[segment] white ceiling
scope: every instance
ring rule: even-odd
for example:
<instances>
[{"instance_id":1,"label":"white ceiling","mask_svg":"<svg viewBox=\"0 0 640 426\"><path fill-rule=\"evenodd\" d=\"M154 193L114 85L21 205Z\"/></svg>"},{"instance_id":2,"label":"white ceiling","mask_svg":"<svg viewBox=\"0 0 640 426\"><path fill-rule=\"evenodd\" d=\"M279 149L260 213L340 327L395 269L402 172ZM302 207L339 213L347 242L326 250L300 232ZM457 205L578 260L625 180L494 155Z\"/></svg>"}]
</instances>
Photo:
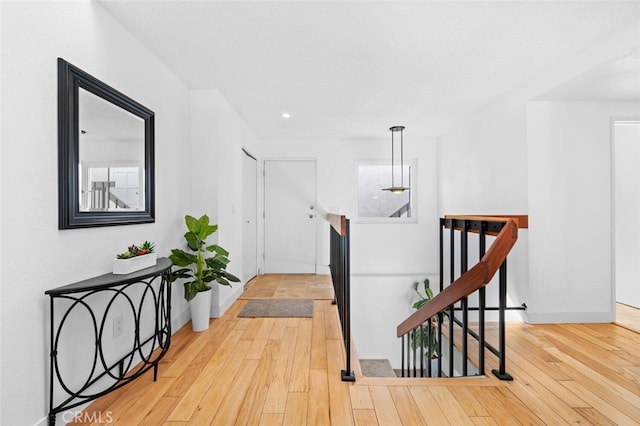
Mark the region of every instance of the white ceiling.
<instances>
[{"instance_id":1,"label":"white ceiling","mask_svg":"<svg viewBox=\"0 0 640 426\"><path fill-rule=\"evenodd\" d=\"M478 109L610 33L640 19L640 1L548 1L536 2L416 1L200 1L98 0L103 6L191 88L210 88L220 90L259 137L267 139L349 139L388 138L388 128L393 125L406 125L405 136L411 139L437 136L458 118ZM576 85L558 89L551 97L575 95L604 75L611 77L612 68L603 67L586 74ZM639 100L640 69L626 79ZM288 121L281 117L283 111L292 114ZM620 92L628 97L628 86ZM607 90L607 97L618 96Z\"/></svg>"},{"instance_id":2,"label":"white ceiling","mask_svg":"<svg viewBox=\"0 0 640 426\"><path fill-rule=\"evenodd\" d=\"M540 100L605 101L640 101L640 46L624 56L603 64L585 72L581 75L549 91L538 98Z\"/></svg>"}]
</instances>

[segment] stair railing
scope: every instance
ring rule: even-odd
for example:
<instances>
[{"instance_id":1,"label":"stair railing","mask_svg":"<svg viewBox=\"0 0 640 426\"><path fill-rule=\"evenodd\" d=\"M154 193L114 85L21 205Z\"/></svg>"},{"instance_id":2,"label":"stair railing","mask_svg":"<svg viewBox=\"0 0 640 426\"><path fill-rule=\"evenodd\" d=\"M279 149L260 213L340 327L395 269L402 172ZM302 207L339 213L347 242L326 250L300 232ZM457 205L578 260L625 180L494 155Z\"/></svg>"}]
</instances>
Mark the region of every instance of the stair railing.
<instances>
[{"instance_id":1,"label":"stair railing","mask_svg":"<svg viewBox=\"0 0 640 426\"><path fill-rule=\"evenodd\" d=\"M355 381L355 376L354 372L351 368L351 343L350 320L350 231L349 233L350 221L344 215L328 214L327 219L330 224L330 269L334 290L334 299L333 304L337 305L340 321L346 357L346 366L344 370L341 370L341 377L342 381Z\"/></svg>"},{"instance_id":2,"label":"stair railing","mask_svg":"<svg viewBox=\"0 0 640 426\"><path fill-rule=\"evenodd\" d=\"M91 190L89 191L91 199L91 210L104 211L108 211L111 202L114 204L116 208L129 208L128 204L111 192L111 188L115 187L115 181L93 181Z\"/></svg>"},{"instance_id":3,"label":"stair railing","mask_svg":"<svg viewBox=\"0 0 640 426\"><path fill-rule=\"evenodd\" d=\"M485 348L499 359L499 368L491 371L502 380L513 380L506 371L505 312L510 309L525 309L526 305L515 307L507 307L507 256L516 241L519 227L524 228L528 226L526 216L447 216L440 220L439 244L440 248L440 293L401 323L397 328L397 336L402 338L402 376L441 377L445 373L448 377L485 374ZM487 342L485 335L485 310L498 310L498 349ZM486 307L485 287L499 270L499 307ZM468 270L468 232L479 234L479 262ZM468 374L468 356L469 336L478 341L478 373ZM450 285L444 287L444 247L445 229L449 229L450 235ZM455 325L461 328L461 340L460 372L455 372ZM460 232L460 255L459 259L460 275L456 280L455 273L456 260L455 251L455 232ZM478 333L469 328L469 311L478 311ZM446 373L443 369L443 336L447 338L448 354L448 367ZM469 307L468 297L478 291L478 307ZM486 250L486 235L497 236L490 248ZM436 372L432 372L432 353L438 353ZM448 331L446 337L443 330L444 322L448 320ZM427 356L425 361L425 339Z\"/></svg>"}]
</instances>

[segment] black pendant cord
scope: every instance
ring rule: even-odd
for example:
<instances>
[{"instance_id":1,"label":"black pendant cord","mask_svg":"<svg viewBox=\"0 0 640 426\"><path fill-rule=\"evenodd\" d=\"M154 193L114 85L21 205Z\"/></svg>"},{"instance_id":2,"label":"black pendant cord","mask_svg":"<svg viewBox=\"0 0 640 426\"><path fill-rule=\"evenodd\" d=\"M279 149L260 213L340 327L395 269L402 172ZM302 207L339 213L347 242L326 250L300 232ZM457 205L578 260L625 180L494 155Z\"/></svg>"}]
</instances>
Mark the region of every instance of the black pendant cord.
<instances>
[{"instance_id":1,"label":"black pendant cord","mask_svg":"<svg viewBox=\"0 0 640 426\"><path fill-rule=\"evenodd\" d=\"M395 188L395 177L394 166L395 162L394 155L395 150L394 147L394 132L395 131L391 130L392 134L392 148L391 159L392 183L391 188Z\"/></svg>"},{"instance_id":2,"label":"black pendant cord","mask_svg":"<svg viewBox=\"0 0 640 426\"><path fill-rule=\"evenodd\" d=\"M401 187L404 188L403 177L404 177L403 160L403 130L400 130L401 141L401 157L400 161L401 179Z\"/></svg>"}]
</instances>

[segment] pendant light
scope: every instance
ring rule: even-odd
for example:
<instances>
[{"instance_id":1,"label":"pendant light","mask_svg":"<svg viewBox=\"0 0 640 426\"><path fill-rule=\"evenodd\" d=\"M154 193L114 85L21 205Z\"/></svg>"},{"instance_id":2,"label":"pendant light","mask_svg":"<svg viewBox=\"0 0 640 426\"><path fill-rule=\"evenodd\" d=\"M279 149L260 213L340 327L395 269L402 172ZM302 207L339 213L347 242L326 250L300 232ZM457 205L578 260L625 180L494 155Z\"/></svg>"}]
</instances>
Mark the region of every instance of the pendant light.
<instances>
[{"instance_id":1,"label":"pendant light","mask_svg":"<svg viewBox=\"0 0 640 426\"><path fill-rule=\"evenodd\" d=\"M406 190L410 190L410 187L404 187L404 178L403 155L403 130L406 128L403 126L393 126L389 129L391 132L391 142L392 148L391 165L392 183L391 187L387 188L383 188L384 191L389 191L393 194L401 194ZM395 180L395 175L394 171L395 165L395 145L394 134L397 134L399 131L400 143L400 185L396 187Z\"/></svg>"}]
</instances>

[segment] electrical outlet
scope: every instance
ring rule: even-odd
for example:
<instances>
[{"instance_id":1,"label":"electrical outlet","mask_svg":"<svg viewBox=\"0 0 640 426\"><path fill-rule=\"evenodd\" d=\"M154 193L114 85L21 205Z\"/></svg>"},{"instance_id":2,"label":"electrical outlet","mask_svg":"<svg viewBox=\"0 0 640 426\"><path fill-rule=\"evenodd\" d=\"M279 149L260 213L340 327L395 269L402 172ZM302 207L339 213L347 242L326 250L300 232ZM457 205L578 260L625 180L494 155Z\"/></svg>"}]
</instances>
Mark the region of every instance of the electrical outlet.
<instances>
[{"instance_id":1,"label":"electrical outlet","mask_svg":"<svg viewBox=\"0 0 640 426\"><path fill-rule=\"evenodd\" d=\"M123 330L123 319L122 315L118 315L120 316L115 317L113 321L113 338L116 338L122 334Z\"/></svg>"}]
</instances>

